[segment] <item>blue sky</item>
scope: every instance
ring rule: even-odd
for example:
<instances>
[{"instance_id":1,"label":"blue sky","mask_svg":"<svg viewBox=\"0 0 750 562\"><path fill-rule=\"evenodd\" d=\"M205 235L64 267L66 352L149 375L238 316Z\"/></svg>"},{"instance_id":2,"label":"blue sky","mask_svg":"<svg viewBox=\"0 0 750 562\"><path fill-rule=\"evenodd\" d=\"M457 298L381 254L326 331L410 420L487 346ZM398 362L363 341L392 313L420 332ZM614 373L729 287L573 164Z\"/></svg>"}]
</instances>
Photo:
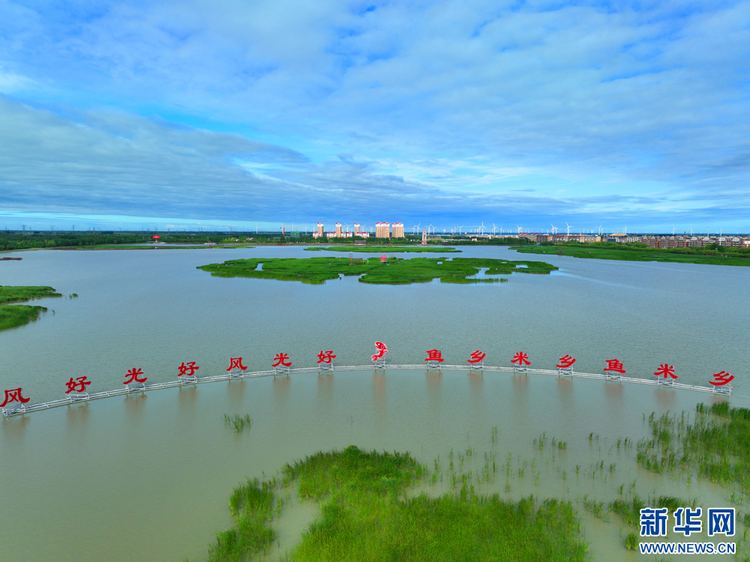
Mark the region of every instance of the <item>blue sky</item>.
<instances>
[{"instance_id":1,"label":"blue sky","mask_svg":"<svg viewBox=\"0 0 750 562\"><path fill-rule=\"evenodd\" d=\"M0 0L0 228L72 228L247 229L303 225L384 221L435 226L436 230L485 226L542 231L570 223L572 230L643 231L750 232L750 1L691 1L591 2L472 0L429 2L158 0L143 2Z\"/></svg>"}]
</instances>

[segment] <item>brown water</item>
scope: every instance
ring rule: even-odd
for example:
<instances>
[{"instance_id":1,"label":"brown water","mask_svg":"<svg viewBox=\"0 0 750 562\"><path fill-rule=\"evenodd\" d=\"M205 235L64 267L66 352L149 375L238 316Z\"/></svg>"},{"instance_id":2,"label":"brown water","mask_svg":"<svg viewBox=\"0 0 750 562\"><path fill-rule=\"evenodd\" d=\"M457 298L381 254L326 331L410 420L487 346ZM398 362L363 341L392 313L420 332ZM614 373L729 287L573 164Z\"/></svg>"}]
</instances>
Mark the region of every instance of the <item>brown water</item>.
<instances>
[{"instance_id":1,"label":"brown water","mask_svg":"<svg viewBox=\"0 0 750 562\"><path fill-rule=\"evenodd\" d=\"M94 561L202 559L215 531L229 527L228 498L233 487L246 478L274 474L283 464L319 450L356 445L366 449L410 451L423 463L473 449L473 461L465 460L466 472L483 464L485 452L505 464L510 452L513 477L498 476L481 489L509 495L562 496L577 500L595 560L634 560L622 547L618 519L603 524L583 510L583 496L614 500L619 484L634 485L638 493L698 497L702 506L727 505L726 491L704 483L676 481L637 468L634 450L616 449L617 437L641 438L647 430L644 414L693 409L699 400L710 404L712 396L634 385L495 373L381 371L295 376L211 384L111 399L4 420L0 425L0 542L3 559ZM748 406L746 331L750 298L749 270L742 268L544 258L562 269L552 276L512 275L508 283L472 286L434 283L405 286L370 286L349 278L319 286L261 280L212 278L194 266L248 256L310 257L298 247L245 250L43 251L22 253L22 262L2 262L1 285L51 285L64 294L78 293L79 298L42 302L51 312L26 327L0 333L0 389L22 387L33 402L62 397L68 378L87 375L93 392L121 386L126 370L140 366L151 382L173 380L182 361L198 361L200 376L225 372L231 357L242 356L250 370L268 369L275 353L288 352L295 367L314 365L319 351L333 349L338 364L368 364L374 341L386 342L393 363L422 363L428 349L441 348L447 363L463 363L476 348L488 353L485 363L508 366L515 351L527 352L534 367L551 368L564 353L577 357L576 370L600 373L606 359L619 358L631 376L649 377L663 361L674 365L680 382L706 385L712 373L725 370L735 375L732 405ZM315 514L314 506L302 505L281 522L282 551ZM239 436L224 426L223 414L251 414L253 427ZM565 452L539 451L532 443L541 433L569 442ZM464 255L536 260L500 248L467 250ZM602 459L607 470L593 468Z\"/></svg>"}]
</instances>

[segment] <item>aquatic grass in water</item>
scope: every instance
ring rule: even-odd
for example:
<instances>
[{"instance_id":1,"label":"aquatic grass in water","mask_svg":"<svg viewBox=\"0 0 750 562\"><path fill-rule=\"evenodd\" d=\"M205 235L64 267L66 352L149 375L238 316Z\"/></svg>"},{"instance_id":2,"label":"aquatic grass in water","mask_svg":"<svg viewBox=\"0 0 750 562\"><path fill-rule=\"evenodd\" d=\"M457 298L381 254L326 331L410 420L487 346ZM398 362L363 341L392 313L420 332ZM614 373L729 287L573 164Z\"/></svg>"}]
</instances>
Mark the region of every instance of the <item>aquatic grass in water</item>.
<instances>
[{"instance_id":1,"label":"aquatic grass in water","mask_svg":"<svg viewBox=\"0 0 750 562\"><path fill-rule=\"evenodd\" d=\"M654 413L649 417L652 439L643 439L638 443L637 460L643 467L658 473L678 471L697 476L725 486L737 486L742 495L747 496L750 491L750 410L743 408L731 408L725 401L708 407L698 403L696 417L691 421L689 413L684 412L679 416L666 414L655 420Z\"/></svg>"},{"instance_id":2,"label":"aquatic grass in water","mask_svg":"<svg viewBox=\"0 0 750 562\"><path fill-rule=\"evenodd\" d=\"M224 418L225 425L232 427L236 433L242 433L246 427L248 430L251 426L251 419L250 415L241 416L239 415L230 416L225 413Z\"/></svg>"},{"instance_id":3,"label":"aquatic grass in water","mask_svg":"<svg viewBox=\"0 0 750 562\"><path fill-rule=\"evenodd\" d=\"M320 502L321 516L304 531L301 542L280 559L298 562L337 561L452 561L457 560L486 561L585 561L587 546L580 538L579 520L570 502L553 499L542 501L529 497L516 501L501 500L497 494L489 496L476 493L476 486L496 471L494 453L485 453L483 470L459 475L451 470L456 492L434 498L423 495L407 498L405 492L419 481L427 483L431 474L407 453L365 452L352 445L343 451L320 452L283 467L281 487L297 483L300 498L311 498ZM209 553L209 562L244 560L256 553L265 552L274 539L273 531L267 526L282 505L274 494L277 482L260 482L256 479L236 488L230 499L230 509L236 521L235 527L219 534ZM474 457L475 450L449 454L451 463ZM440 461L435 459L435 468L439 471Z\"/></svg>"}]
</instances>

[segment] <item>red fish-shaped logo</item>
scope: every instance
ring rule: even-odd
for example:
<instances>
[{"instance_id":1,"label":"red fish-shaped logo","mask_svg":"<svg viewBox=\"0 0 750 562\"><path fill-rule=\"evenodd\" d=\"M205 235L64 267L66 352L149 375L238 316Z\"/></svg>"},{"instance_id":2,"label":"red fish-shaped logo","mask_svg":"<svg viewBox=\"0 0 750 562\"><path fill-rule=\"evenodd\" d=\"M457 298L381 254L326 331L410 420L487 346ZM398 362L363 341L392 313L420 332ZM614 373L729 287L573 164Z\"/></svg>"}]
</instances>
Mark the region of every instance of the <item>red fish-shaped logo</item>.
<instances>
[{"instance_id":1,"label":"red fish-shaped logo","mask_svg":"<svg viewBox=\"0 0 750 562\"><path fill-rule=\"evenodd\" d=\"M387 352L388 350L386 345L381 342L375 342L375 345L379 352L374 355L372 355L372 361L376 361L384 356Z\"/></svg>"}]
</instances>

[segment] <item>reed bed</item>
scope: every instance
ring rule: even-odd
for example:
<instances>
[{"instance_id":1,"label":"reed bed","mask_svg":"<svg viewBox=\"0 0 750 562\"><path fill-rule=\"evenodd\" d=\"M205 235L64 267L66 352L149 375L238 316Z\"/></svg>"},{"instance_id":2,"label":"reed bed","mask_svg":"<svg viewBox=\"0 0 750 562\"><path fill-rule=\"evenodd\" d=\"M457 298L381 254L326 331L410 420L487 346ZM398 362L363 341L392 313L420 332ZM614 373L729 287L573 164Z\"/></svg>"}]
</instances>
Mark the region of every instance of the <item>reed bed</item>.
<instances>
[{"instance_id":1,"label":"reed bed","mask_svg":"<svg viewBox=\"0 0 750 562\"><path fill-rule=\"evenodd\" d=\"M709 407L698 403L694 417L687 412L679 414L665 414L657 419L652 413L648 420L653 437L638 442L637 459L642 466L657 473L678 472L685 475L689 484L693 476L726 486L735 486L739 495L733 493L733 498L740 500L746 498L750 492L750 410L745 408L730 408L727 402L719 402Z\"/></svg>"}]
</instances>

